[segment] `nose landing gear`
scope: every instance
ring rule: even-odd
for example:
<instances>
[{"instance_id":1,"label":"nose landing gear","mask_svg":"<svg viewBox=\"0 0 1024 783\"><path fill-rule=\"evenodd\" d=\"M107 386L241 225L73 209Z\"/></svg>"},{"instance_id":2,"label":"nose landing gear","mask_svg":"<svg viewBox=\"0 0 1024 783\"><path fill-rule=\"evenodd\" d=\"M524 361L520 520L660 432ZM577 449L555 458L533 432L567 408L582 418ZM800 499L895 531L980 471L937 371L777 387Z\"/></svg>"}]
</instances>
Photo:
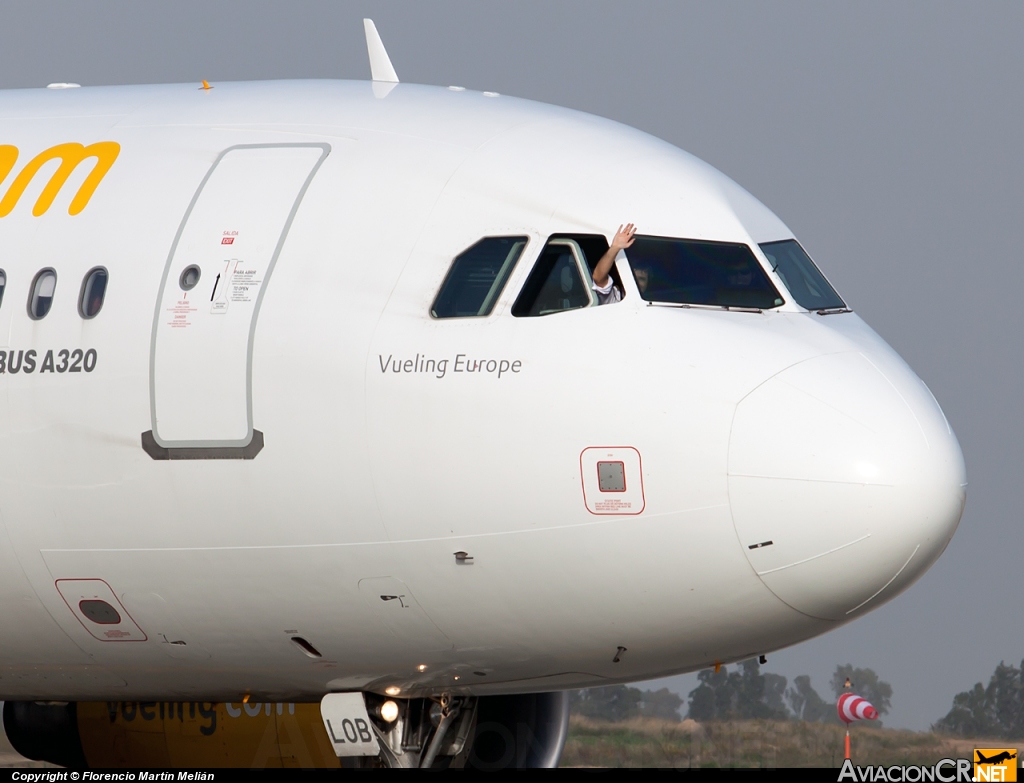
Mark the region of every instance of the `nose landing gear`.
<instances>
[{"instance_id":1,"label":"nose landing gear","mask_svg":"<svg viewBox=\"0 0 1024 783\"><path fill-rule=\"evenodd\" d=\"M373 726L382 751L377 763L386 767L417 768L461 768L466 764L475 727L478 700L474 697L454 697L447 691L436 698L398 700L399 716L389 725L375 719Z\"/></svg>"}]
</instances>

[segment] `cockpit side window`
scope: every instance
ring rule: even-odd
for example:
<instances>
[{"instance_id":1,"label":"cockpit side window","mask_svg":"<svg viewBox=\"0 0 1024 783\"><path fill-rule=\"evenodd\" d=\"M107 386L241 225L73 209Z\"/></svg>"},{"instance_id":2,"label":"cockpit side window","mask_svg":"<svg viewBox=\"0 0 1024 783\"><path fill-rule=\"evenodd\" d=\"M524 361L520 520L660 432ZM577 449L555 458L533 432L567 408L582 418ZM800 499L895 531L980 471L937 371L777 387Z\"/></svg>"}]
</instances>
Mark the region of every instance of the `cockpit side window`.
<instances>
[{"instance_id":1,"label":"cockpit side window","mask_svg":"<svg viewBox=\"0 0 1024 783\"><path fill-rule=\"evenodd\" d=\"M576 242L582 252L587 272L591 275L591 283L593 270L609 248L609 243L605 236L597 234L554 234L550 239L570 239ZM614 285L624 300L626 293L615 265L608 271Z\"/></svg>"},{"instance_id":2,"label":"cockpit side window","mask_svg":"<svg viewBox=\"0 0 1024 783\"><path fill-rule=\"evenodd\" d=\"M6 287L7 280L5 271L0 268L0 305L2 305L3 297Z\"/></svg>"},{"instance_id":3,"label":"cockpit side window","mask_svg":"<svg viewBox=\"0 0 1024 783\"><path fill-rule=\"evenodd\" d=\"M845 303L795 239L781 241L761 244L760 247L775 271L779 274L794 300L801 306L809 310L821 310L846 309Z\"/></svg>"},{"instance_id":4,"label":"cockpit side window","mask_svg":"<svg viewBox=\"0 0 1024 783\"><path fill-rule=\"evenodd\" d=\"M632 246L625 251L642 299L649 302L744 308L769 309L782 305L784 301L747 244L636 235Z\"/></svg>"},{"instance_id":5,"label":"cockpit side window","mask_svg":"<svg viewBox=\"0 0 1024 783\"><path fill-rule=\"evenodd\" d=\"M551 239L543 250L512 308L512 315L518 317L536 317L591 306L595 301L589 287L589 272L585 273L585 265L579 245L571 239Z\"/></svg>"},{"instance_id":6,"label":"cockpit side window","mask_svg":"<svg viewBox=\"0 0 1024 783\"><path fill-rule=\"evenodd\" d=\"M513 269L528 241L528 237L487 237L456 256L431 308L431 315L436 318L482 317L490 314Z\"/></svg>"}]
</instances>

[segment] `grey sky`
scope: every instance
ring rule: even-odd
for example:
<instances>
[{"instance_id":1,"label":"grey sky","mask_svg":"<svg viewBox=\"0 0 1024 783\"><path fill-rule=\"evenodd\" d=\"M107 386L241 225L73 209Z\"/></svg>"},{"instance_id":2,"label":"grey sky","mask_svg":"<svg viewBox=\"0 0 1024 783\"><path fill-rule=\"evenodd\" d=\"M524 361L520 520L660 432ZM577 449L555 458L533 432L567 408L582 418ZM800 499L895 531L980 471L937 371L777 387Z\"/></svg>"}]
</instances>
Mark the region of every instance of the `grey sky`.
<instances>
[{"instance_id":1,"label":"grey sky","mask_svg":"<svg viewBox=\"0 0 1024 783\"><path fill-rule=\"evenodd\" d=\"M961 441L970 479L967 509L959 531L941 560L907 594L847 627L770 657L767 669L791 677L808 672L822 696L837 662L872 667L895 688L890 724L922 729L948 711L954 693L988 677L1001 658L1019 664L1024 652L1017 564L1024 542L1019 510L1024 505L1021 341L1024 337L1024 268L1019 237L1024 200L1024 112L1020 82L1024 69L1024 3L764 2L497 2L493 0L356 2L140 0L73 2L0 0L0 87L38 87L57 80L96 84L307 77L369 78L361 18L374 17L401 80L491 90L594 112L646 130L703 158L738 181L785 220L849 303L899 351L935 393ZM607 188L629 175L628 161L608 160ZM694 677L673 680L685 695Z\"/></svg>"}]
</instances>

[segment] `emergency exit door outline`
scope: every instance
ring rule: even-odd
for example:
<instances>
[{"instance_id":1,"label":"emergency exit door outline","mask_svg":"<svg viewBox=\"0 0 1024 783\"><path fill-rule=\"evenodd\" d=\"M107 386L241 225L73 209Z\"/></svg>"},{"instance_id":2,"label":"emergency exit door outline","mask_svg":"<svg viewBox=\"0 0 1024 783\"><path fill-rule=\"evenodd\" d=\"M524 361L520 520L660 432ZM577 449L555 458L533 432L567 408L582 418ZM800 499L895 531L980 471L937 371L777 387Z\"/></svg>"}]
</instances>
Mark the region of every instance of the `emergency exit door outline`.
<instances>
[{"instance_id":1,"label":"emergency exit door outline","mask_svg":"<svg viewBox=\"0 0 1024 783\"><path fill-rule=\"evenodd\" d=\"M262 448L263 438L252 422L252 354L257 321L264 294L306 190L332 148L327 144L318 143L235 145L220 153L200 184L182 220L168 256L157 300L151 340L150 371L150 399L152 430L142 435L143 448L155 459L252 458ZM179 271L190 263L202 269L200 286L183 294L177 283ZM177 309L188 308L175 329L167 316ZM231 234L231 245L223 244L223 234Z\"/></svg>"}]
</instances>

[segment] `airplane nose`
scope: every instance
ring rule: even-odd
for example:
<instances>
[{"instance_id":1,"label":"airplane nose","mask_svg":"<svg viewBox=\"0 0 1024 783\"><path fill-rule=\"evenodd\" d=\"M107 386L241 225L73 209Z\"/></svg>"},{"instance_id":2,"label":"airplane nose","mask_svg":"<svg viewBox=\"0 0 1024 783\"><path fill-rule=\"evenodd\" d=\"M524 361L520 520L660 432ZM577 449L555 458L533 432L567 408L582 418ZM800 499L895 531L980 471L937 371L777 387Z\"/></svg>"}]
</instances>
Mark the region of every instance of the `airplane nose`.
<instances>
[{"instance_id":1,"label":"airplane nose","mask_svg":"<svg viewBox=\"0 0 1024 783\"><path fill-rule=\"evenodd\" d=\"M895 596L923 574L944 550L959 523L965 499L966 472L958 442L930 391L896 354L850 352L819 356L797 364L768 379L738 404L729 441L728 484L735 527L746 557L762 581L777 597L800 612L823 619L847 620Z\"/></svg>"}]
</instances>

